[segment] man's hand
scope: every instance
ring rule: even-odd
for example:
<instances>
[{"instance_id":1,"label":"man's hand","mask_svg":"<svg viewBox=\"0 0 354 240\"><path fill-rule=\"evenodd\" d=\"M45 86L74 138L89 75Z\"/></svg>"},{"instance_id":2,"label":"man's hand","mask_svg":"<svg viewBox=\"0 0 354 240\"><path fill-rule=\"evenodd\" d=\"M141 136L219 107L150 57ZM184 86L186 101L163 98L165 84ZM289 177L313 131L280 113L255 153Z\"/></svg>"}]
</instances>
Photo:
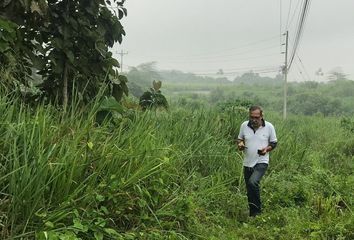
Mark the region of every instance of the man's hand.
<instances>
[{"instance_id":1,"label":"man's hand","mask_svg":"<svg viewBox=\"0 0 354 240\"><path fill-rule=\"evenodd\" d=\"M246 147L243 140L238 140L237 145L238 149L241 151L243 151Z\"/></svg>"},{"instance_id":2,"label":"man's hand","mask_svg":"<svg viewBox=\"0 0 354 240\"><path fill-rule=\"evenodd\" d=\"M262 156L266 154L266 153L271 151L272 149L272 147L270 146L268 146L260 150L261 152L258 154L261 155L262 155Z\"/></svg>"}]
</instances>

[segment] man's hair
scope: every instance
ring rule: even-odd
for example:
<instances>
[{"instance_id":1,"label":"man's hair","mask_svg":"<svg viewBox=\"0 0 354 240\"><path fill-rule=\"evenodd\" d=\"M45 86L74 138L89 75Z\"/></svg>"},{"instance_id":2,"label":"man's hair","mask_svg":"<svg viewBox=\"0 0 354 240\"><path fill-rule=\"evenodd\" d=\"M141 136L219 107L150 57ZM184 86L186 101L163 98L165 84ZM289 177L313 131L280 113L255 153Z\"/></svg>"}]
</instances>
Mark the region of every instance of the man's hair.
<instances>
[{"instance_id":1,"label":"man's hair","mask_svg":"<svg viewBox=\"0 0 354 240\"><path fill-rule=\"evenodd\" d=\"M259 110L261 115L263 115L263 111L261 107L257 105L254 105L250 107L249 110L250 113L256 110Z\"/></svg>"}]
</instances>

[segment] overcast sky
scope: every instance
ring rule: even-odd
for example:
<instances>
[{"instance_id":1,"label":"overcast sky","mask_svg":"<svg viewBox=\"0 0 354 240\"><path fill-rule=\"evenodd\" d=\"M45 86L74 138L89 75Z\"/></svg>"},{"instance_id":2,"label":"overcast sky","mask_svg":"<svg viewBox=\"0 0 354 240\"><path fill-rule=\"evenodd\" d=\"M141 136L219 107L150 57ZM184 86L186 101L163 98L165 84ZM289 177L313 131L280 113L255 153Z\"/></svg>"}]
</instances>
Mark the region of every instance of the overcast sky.
<instances>
[{"instance_id":1,"label":"overcast sky","mask_svg":"<svg viewBox=\"0 0 354 240\"><path fill-rule=\"evenodd\" d=\"M289 56L292 51L298 23L298 19L303 0L190 0L186 1L176 0L127 0L125 6L128 11L128 16L122 20L126 33L122 45L115 45L114 52L124 51L129 53L124 55L123 70L127 70L128 66L136 66L142 63L157 61L157 69L173 69L212 76L220 69L231 79L238 75L250 70L261 72L277 71L284 62L284 55L280 53L286 49L280 45L285 42L285 38L281 34L289 29ZM297 53L289 74L289 81L320 80L326 77L316 77L315 73L320 67L325 75L333 69L341 70L354 80L354 0L312 0ZM117 59L121 57L116 53ZM271 75L277 73L267 73Z\"/></svg>"}]
</instances>

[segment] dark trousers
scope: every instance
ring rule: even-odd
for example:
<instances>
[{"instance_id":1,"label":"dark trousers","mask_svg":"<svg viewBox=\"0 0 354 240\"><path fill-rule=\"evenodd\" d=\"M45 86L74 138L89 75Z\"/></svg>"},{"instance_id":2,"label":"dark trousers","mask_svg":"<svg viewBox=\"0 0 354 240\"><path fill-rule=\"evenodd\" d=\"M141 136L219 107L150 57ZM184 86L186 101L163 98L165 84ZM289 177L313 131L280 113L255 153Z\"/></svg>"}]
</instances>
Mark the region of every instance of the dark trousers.
<instances>
[{"instance_id":1,"label":"dark trousers","mask_svg":"<svg viewBox=\"0 0 354 240\"><path fill-rule=\"evenodd\" d=\"M261 213L262 209L261 201L260 196L260 181L263 176L268 168L268 164L264 163L257 163L253 168L249 167L244 167L244 177L246 185L248 201L250 213L250 216L255 216Z\"/></svg>"}]
</instances>

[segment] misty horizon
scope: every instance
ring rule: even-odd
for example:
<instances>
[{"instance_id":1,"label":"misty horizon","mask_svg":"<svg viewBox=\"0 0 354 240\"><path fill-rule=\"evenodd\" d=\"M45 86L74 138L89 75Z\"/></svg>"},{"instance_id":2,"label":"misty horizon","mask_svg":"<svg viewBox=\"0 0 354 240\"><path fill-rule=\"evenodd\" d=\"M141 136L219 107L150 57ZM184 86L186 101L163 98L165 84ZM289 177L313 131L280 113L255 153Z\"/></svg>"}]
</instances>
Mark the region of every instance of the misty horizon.
<instances>
[{"instance_id":1,"label":"misty horizon","mask_svg":"<svg viewBox=\"0 0 354 240\"><path fill-rule=\"evenodd\" d=\"M172 69L193 73L197 75L218 77L217 73L221 71L225 77L232 79L252 70L266 76L274 76L280 72L281 67L284 63L284 40L283 32L289 30L289 53L292 49L301 4L289 1L258 2L253 0L247 2L222 0L216 4L209 0L196 0L188 2L188 5L182 5L180 1L168 0L155 0L153 4L143 1L128 0L125 5L128 11L128 16L122 21L126 34L121 45L115 45L113 51L117 59L121 59L118 52L123 51L128 53L124 55L123 67L125 72L129 66L137 66L142 63L151 62L157 62L157 69L164 70ZM354 39L354 32L348 31L354 23L354 18L349 10L354 8L354 2L347 0L339 2L313 0L311 4L297 52L288 77L289 81L326 81L330 72L335 71L345 73L349 79L353 79L354 73L354 47L351 43Z\"/></svg>"}]
</instances>

